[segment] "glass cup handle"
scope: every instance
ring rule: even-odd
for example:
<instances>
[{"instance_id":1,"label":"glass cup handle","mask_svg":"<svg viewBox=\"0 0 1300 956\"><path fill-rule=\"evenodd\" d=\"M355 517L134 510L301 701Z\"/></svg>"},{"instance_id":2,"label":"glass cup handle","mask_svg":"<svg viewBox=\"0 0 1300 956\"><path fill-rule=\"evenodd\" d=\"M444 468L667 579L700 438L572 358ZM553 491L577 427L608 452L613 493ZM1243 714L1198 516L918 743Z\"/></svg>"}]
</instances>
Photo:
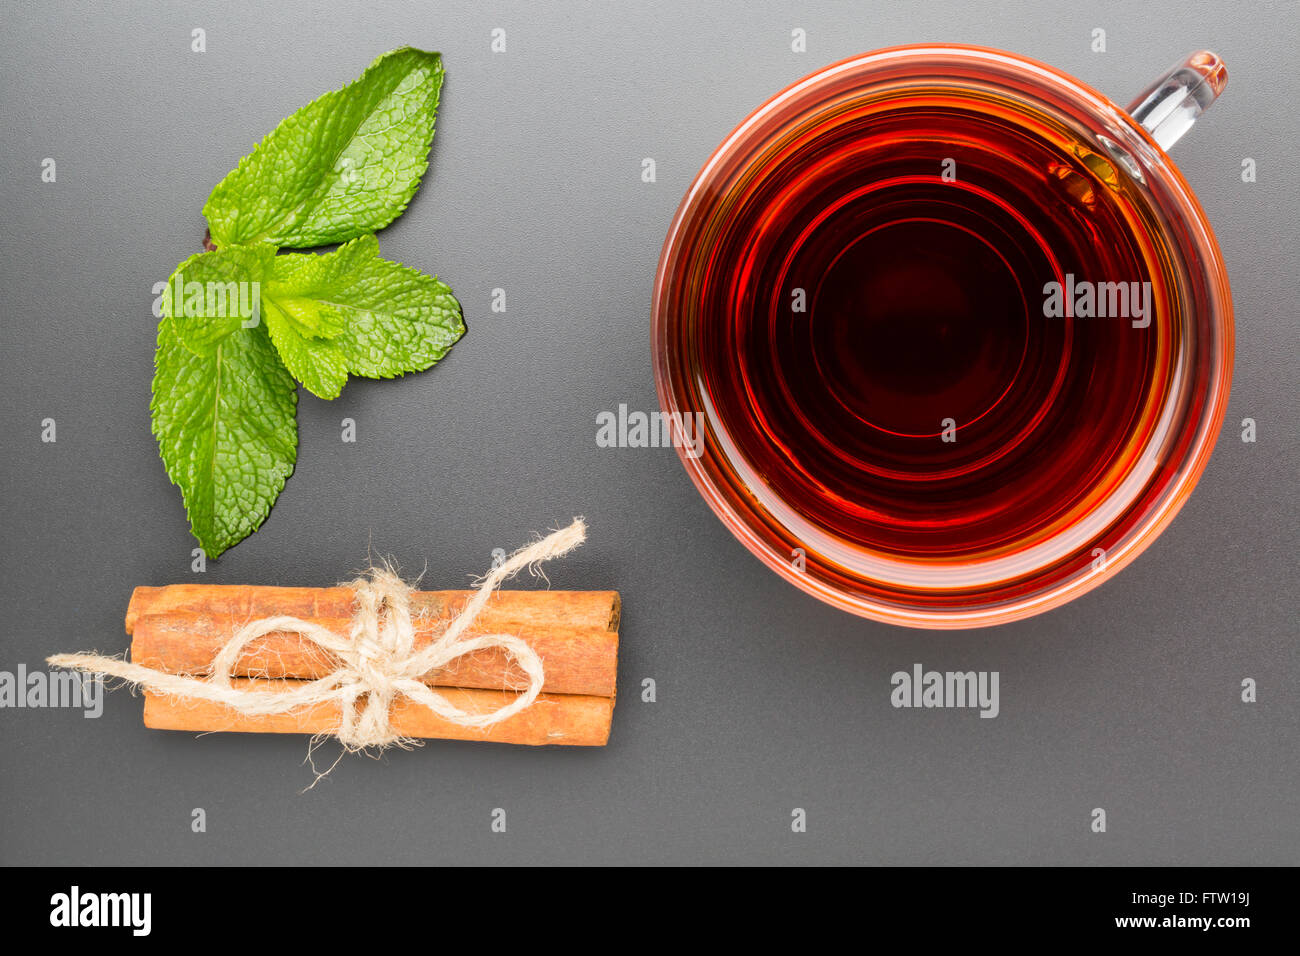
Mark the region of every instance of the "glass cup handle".
<instances>
[{"instance_id":1,"label":"glass cup handle","mask_svg":"<svg viewBox=\"0 0 1300 956\"><path fill-rule=\"evenodd\" d=\"M1167 151L1189 130L1196 120L1219 96L1227 83L1227 71L1219 55L1209 51L1200 51L1191 55L1143 92L1128 108L1128 113L1143 126L1162 149Z\"/></svg>"}]
</instances>

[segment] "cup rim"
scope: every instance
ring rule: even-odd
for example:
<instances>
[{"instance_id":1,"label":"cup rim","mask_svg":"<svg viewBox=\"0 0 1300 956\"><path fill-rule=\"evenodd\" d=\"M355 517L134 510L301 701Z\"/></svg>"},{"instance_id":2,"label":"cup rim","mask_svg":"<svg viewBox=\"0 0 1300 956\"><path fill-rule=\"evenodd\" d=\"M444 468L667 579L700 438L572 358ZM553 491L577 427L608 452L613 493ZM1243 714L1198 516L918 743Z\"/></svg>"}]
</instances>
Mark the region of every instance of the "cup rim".
<instances>
[{"instance_id":1,"label":"cup rim","mask_svg":"<svg viewBox=\"0 0 1300 956\"><path fill-rule=\"evenodd\" d=\"M745 547L784 579L832 606L881 622L931 629L970 628L1021 620L1055 608L1099 586L1134 561L1172 521L1192 491L1208 463L1224 419L1230 388L1234 346L1232 303L1226 268L1211 226L1189 183L1149 133L1109 98L1070 75L1032 58L996 49L963 44L912 44L873 50L838 61L792 83L760 104L714 149L686 191L671 222L658 263L652 299L651 344L659 405L669 415L695 410L679 408L672 385L671 351L667 346L667 287L684 226L703 201L702 196L722 162L747 142L746 137L761 121L796 97L815 94L818 87L851 71L867 71L885 61L964 57L992 59L1084 102L1089 111L1121 124L1150 150L1162 179L1193 233L1188 259L1197 263L1205 276L1216 334L1203 412L1184 426L1198 433L1176 466L1177 472L1153 503L1148 514L1128 531L1097 571L1064 579L1047 588L1001 603L955 609L904 606L845 591L815 576L797 571L755 528L762 507L743 513L731 504L698 459L688 454L682 443L673 443L686 471L708 505ZM730 461L723 470L746 488Z\"/></svg>"}]
</instances>

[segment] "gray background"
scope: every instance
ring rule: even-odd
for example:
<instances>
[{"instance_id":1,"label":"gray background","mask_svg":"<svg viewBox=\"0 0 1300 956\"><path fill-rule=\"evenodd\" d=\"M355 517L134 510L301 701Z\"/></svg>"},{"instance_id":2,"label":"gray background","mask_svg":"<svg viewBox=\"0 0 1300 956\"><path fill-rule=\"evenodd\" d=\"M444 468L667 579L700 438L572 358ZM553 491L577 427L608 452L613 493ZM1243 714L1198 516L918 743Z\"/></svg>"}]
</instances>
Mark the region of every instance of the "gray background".
<instances>
[{"instance_id":1,"label":"gray background","mask_svg":"<svg viewBox=\"0 0 1300 956\"><path fill-rule=\"evenodd\" d=\"M3 614L0 670L35 666L56 650L123 650L122 616L133 585L188 581L192 539L149 432L153 286L200 245L206 194L261 135L308 100L355 77L376 54L405 43L443 51L448 72L429 177L405 216L379 236L384 255L443 276L463 301L470 333L438 368L397 382L352 381L335 403L301 396L299 466L262 530L209 566L204 581L324 585L363 565L369 544L444 587L484 570L492 553L583 513L591 541L549 572L555 588L619 588L625 599L619 704L606 750L533 749L441 742L376 760L349 758L310 793L303 737L165 734L142 728L139 700L117 691L97 721L70 710L0 710L0 861L66 863L874 862L879 863L1300 863L1297 612L1296 193L1297 3L926 3L277 4L272 7L93 4L6 5L0 30L0 334L3 346ZM1224 434L1200 486L1169 531L1122 575L1063 609L1000 629L944 634L895 629L827 608L763 569L708 511L671 450L596 448L597 411L657 408L647 342L651 285L662 238L684 189L717 142L758 103L793 79L863 49L934 39L992 45L1044 59L1125 102L1186 52L1206 46L1222 54L1232 75L1226 94L1175 152L1217 230L1233 282L1238 327L1236 376ZM891 709L889 675L918 661L928 668L1001 671L1002 715ZM1091 808L1107 808L1109 833L1089 833ZM508 809L508 834L489 832L491 808ZM1240 703L1240 680L1258 679L1259 703ZM1244 416L1259 420L1258 444L1238 440ZM357 419L359 442L339 443L341 418ZM489 31L507 28L508 53L489 52ZM493 287L508 289L508 313L488 310ZM791 808L807 808L808 833L791 833ZM808 53L790 52L791 28L808 30ZM1258 160L1259 182L1240 182L1242 157ZM1107 29L1109 52L1089 52L1092 28ZM207 29L207 53L190 53L191 28ZM190 833L191 808L207 810L208 832ZM657 159L658 183L639 181L644 156ZM639 701L642 678L657 680L658 703ZM57 158L57 184L39 181L45 156ZM39 441L44 417L57 419L57 444Z\"/></svg>"}]
</instances>

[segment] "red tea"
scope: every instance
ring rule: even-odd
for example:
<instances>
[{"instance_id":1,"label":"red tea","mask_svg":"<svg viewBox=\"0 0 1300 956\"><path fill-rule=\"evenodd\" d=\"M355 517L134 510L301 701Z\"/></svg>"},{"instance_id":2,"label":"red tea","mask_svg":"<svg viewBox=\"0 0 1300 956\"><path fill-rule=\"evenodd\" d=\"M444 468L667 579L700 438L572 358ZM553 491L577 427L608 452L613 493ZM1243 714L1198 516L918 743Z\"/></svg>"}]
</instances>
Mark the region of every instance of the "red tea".
<instances>
[{"instance_id":1,"label":"red tea","mask_svg":"<svg viewBox=\"0 0 1300 956\"><path fill-rule=\"evenodd\" d=\"M793 140L735 197L697 275L690 345L710 414L754 474L806 520L842 541L887 554L947 558L997 554L1048 538L1078 518L1122 480L1149 437L1173 374L1178 332L1169 283L1147 265L1162 258L1149 204L1122 166L1122 155L1099 151L1082 135L1037 121L1023 109L965 89L910 90L897 101L879 98Z\"/></svg>"}]
</instances>

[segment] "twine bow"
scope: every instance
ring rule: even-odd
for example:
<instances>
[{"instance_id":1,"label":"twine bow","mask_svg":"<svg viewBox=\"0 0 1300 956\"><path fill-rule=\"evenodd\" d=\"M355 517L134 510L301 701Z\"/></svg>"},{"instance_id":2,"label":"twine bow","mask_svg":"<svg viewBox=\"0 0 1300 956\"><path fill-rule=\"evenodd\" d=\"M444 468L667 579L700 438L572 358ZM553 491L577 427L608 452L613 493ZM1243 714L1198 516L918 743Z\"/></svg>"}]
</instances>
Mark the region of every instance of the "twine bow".
<instances>
[{"instance_id":1,"label":"twine bow","mask_svg":"<svg viewBox=\"0 0 1300 956\"><path fill-rule=\"evenodd\" d=\"M444 719L466 727L485 727L507 719L531 705L543 688L544 666L538 654L518 637L505 634L464 636L497 588L522 569L565 554L585 541L585 523L577 518L571 525L519 550L486 575L472 597L436 640L421 650L415 649L415 630L410 607L411 588L394 573L378 567L349 585L356 592L355 609L349 633L343 636L320 625L290 616L277 616L250 622L230 638L213 660L210 677L200 678L171 674L116 658L90 654L59 654L46 659L50 665L114 677L152 692L215 701L252 716L279 714L322 703L337 702L341 714L339 726L331 732L349 751L406 743L390 724L392 704L404 696ZM340 664L331 674L288 691L245 690L234 686L230 676L247 645L276 631L295 633L334 655ZM487 648L505 649L528 678L528 685L509 704L488 713L463 712L420 678L463 656Z\"/></svg>"}]
</instances>

